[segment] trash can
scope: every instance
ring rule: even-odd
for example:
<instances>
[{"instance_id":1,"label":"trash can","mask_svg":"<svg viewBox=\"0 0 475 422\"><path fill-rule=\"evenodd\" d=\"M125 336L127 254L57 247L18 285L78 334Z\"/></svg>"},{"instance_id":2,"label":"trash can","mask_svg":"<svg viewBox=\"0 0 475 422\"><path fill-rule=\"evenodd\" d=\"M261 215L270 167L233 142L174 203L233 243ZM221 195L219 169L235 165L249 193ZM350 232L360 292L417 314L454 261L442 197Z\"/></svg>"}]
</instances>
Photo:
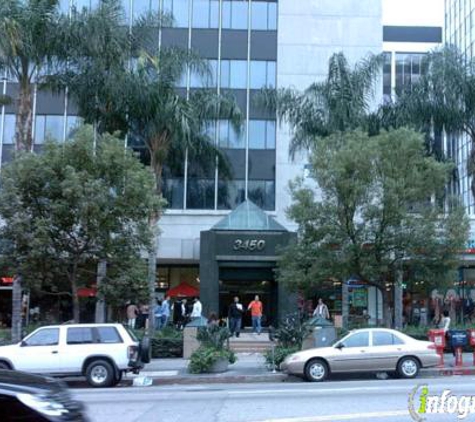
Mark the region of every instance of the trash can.
<instances>
[{"instance_id":1,"label":"trash can","mask_svg":"<svg viewBox=\"0 0 475 422\"><path fill-rule=\"evenodd\" d=\"M321 317L315 317L310 319L307 324L311 326L312 330L311 332L304 341L302 345L302 350L313 348L323 347L327 347L332 345L336 341L337 337L336 332L336 328L332 322Z\"/></svg>"},{"instance_id":2,"label":"trash can","mask_svg":"<svg viewBox=\"0 0 475 422\"><path fill-rule=\"evenodd\" d=\"M184 328L183 333L183 356L185 359L189 359L192 353L199 348L200 344L197 338L198 327L207 327L207 319L203 317L193 318Z\"/></svg>"}]
</instances>

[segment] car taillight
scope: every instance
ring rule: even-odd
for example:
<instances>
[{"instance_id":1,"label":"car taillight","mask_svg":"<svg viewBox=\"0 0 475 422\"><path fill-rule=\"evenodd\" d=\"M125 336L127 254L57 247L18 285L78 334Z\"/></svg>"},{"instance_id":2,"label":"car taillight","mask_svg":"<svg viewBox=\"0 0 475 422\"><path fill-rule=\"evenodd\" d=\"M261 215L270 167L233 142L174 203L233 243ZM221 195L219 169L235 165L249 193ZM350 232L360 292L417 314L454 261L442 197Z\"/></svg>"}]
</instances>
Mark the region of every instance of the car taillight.
<instances>
[{"instance_id":1,"label":"car taillight","mask_svg":"<svg viewBox=\"0 0 475 422\"><path fill-rule=\"evenodd\" d=\"M131 360L137 360L138 358L138 347L136 346L129 346L127 350L128 354L128 358Z\"/></svg>"}]
</instances>

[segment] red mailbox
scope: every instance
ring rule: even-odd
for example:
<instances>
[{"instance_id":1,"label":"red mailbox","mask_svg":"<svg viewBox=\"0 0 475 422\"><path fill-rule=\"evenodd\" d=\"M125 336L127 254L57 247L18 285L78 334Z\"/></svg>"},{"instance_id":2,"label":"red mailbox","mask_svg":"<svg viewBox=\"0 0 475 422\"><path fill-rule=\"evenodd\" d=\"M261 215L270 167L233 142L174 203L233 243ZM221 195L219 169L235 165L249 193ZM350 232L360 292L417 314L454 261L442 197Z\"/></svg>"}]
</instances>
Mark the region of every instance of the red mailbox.
<instances>
[{"instance_id":1,"label":"red mailbox","mask_svg":"<svg viewBox=\"0 0 475 422\"><path fill-rule=\"evenodd\" d=\"M444 350L446 342L445 335L445 333L443 329L431 329L428 334L429 340L433 342L435 345L437 353L440 357L439 366L443 367L444 365Z\"/></svg>"},{"instance_id":2,"label":"red mailbox","mask_svg":"<svg viewBox=\"0 0 475 422\"><path fill-rule=\"evenodd\" d=\"M467 329L468 337L469 342L470 346L474 347L473 356L473 363L475 366L475 329Z\"/></svg>"}]
</instances>

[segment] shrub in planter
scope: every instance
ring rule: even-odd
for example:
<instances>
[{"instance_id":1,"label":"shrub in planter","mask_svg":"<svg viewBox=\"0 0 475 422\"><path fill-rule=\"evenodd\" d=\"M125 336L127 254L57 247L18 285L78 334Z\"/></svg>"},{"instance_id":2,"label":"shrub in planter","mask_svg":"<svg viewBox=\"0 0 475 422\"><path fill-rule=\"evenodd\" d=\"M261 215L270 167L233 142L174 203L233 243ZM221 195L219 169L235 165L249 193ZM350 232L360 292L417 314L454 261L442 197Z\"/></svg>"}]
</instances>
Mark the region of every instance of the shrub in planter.
<instances>
[{"instance_id":1,"label":"shrub in planter","mask_svg":"<svg viewBox=\"0 0 475 422\"><path fill-rule=\"evenodd\" d=\"M213 367L217 362L222 360L232 364L236 361L236 357L233 351L226 349L221 349L221 350L211 347L201 345L191 356L190 361L188 368L190 372L195 374L204 373L208 373L212 372Z\"/></svg>"},{"instance_id":2,"label":"shrub in planter","mask_svg":"<svg viewBox=\"0 0 475 422\"><path fill-rule=\"evenodd\" d=\"M179 358L183 357L183 340L174 338L153 338L151 343L152 351L152 358Z\"/></svg>"},{"instance_id":3,"label":"shrub in planter","mask_svg":"<svg viewBox=\"0 0 475 422\"><path fill-rule=\"evenodd\" d=\"M285 359L288 356L293 353L300 351L300 347L296 346L290 346L288 347L286 346L279 345L274 348L274 356L272 350L267 350L264 355L266 363L269 369L274 369L273 364L275 365L275 369L279 369L280 365Z\"/></svg>"},{"instance_id":4,"label":"shrub in planter","mask_svg":"<svg viewBox=\"0 0 475 422\"><path fill-rule=\"evenodd\" d=\"M227 343L230 335L229 329L217 326L211 326L209 327L202 327L198 329L197 338L200 343L200 347L190 356L189 371L192 373L209 373L216 369L215 364L222 363L224 368L226 368L226 363L234 363L236 360L236 356L233 351L230 350Z\"/></svg>"}]
</instances>

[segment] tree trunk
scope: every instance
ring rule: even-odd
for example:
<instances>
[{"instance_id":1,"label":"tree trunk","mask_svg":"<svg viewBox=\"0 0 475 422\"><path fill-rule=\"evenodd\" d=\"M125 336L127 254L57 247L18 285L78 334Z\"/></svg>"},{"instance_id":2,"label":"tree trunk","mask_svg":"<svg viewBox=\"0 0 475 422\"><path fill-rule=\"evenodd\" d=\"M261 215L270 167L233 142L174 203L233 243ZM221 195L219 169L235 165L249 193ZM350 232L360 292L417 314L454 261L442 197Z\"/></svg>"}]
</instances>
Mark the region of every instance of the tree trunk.
<instances>
[{"instance_id":1,"label":"tree trunk","mask_svg":"<svg viewBox=\"0 0 475 422\"><path fill-rule=\"evenodd\" d=\"M391 328L392 324L392 310L390 304L390 296L388 291L387 291L385 287L382 287L381 292L382 290L383 310L383 318L384 326L388 328Z\"/></svg>"},{"instance_id":2,"label":"tree trunk","mask_svg":"<svg viewBox=\"0 0 475 422\"><path fill-rule=\"evenodd\" d=\"M32 104L32 94L31 85L28 83L20 83L20 92L18 102L18 107L15 131L15 142L16 150L28 152L32 150L33 143L32 136L32 119L33 115Z\"/></svg>"},{"instance_id":3,"label":"tree trunk","mask_svg":"<svg viewBox=\"0 0 475 422\"><path fill-rule=\"evenodd\" d=\"M13 342L16 343L20 342L22 335L22 281L21 276L15 276L14 279L12 289L12 324L11 337Z\"/></svg>"},{"instance_id":4,"label":"tree trunk","mask_svg":"<svg viewBox=\"0 0 475 422\"><path fill-rule=\"evenodd\" d=\"M342 284L342 326L344 329L348 329L349 319L349 296L348 285L346 281L343 281Z\"/></svg>"},{"instance_id":5,"label":"tree trunk","mask_svg":"<svg viewBox=\"0 0 475 422\"><path fill-rule=\"evenodd\" d=\"M95 313L95 323L102 323L106 322L106 317L105 313L106 305L103 295L100 292L100 287L103 281L106 276L107 270L107 260L103 259L99 261L97 268L97 274L96 281L97 291Z\"/></svg>"},{"instance_id":6,"label":"tree trunk","mask_svg":"<svg viewBox=\"0 0 475 422\"><path fill-rule=\"evenodd\" d=\"M156 283L157 267L158 239L157 230L158 219L158 214L151 216L150 221L149 222L152 234L152 244L148 254L148 276L149 298L149 313L148 334L151 338L153 336L155 328L154 309L156 305L155 287Z\"/></svg>"},{"instance_id":7,"label":"tree trunk","mask_svg":"<svg viewBox=\"0 0 475 422\"><path fill-rule=\"evenodd\" d=\"M69 276L71 284L72 295L73 313L73 319L75 323L79 323L80 321L80 309L78 292L77 279L76 280L77 274L77 265L73 263L73 268L70 275Z\"/></svg>"},{"instance_id":8,"label":"tree trunk","mask_svg":"<svg viewBox=\"0 0 475 422\"><path fill-rule=\"evenodd\" d=\"M401 264L397 264L395 276L394 293L394 328L400 331L403 327L403 276L402 268Z\"/></svg>"}]
</instances>

